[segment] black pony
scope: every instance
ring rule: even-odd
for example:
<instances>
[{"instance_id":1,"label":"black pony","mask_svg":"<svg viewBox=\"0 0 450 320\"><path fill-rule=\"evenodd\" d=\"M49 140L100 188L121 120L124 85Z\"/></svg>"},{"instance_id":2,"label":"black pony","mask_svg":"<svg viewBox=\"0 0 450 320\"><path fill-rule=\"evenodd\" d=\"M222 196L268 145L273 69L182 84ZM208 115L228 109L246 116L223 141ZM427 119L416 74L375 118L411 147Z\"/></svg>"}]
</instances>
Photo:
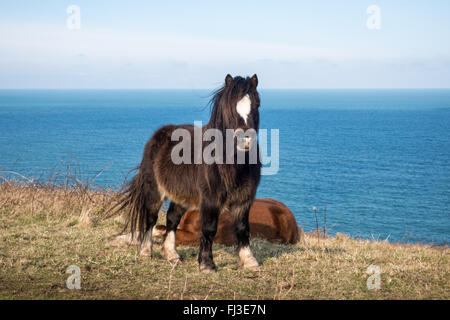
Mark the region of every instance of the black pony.
<instances>
[{"instance_id":1,"label":"black pony","mask_svg":"<svg viewBox=\"0 0 450 320\"><path fill-rule=\"evenodd\" d=\"M238 251L239 261L244 268L258 269L258 263L251 253L249 245L249 210L252 204L260 178L261 166L259 158L254 162L248 161L251 148L258 150L257 140L246 137L244 149L235 144L237 136L233 136L234 160L239 152L245 154L246 163L233 163L217 161L211 164L194 162L194 158L205 149L207 143L202 140L200 150L195 150L193 138L188 142L192 153L189 157L192 162L175 164L172 157L174 148L179 142L173 140L174 130L182 129L194 136L195 129L204 134L208 129L219 131L225 140L228 129L246 131L250 129L257 133L259 125L259 109L260 102L257 90L258 79L256 75L244 78L227 75L224 86L216 91L211 101L212 107L211 117L208 123L200 129L190 125L166 125L157 130L145 146L142 160L137 173L124 190L116 212L129 207L125 229L129 228L133 236L137 236L141 244L140 255L152 255L152 231L157 221L159 209L167 197L171 201L167 213L167 223L163 246L163 255L171 262L176 262L180 259L175 247L175 232L183 214L189 208L200 209L202 225L198 262L200 270L206 273L215 271L216 267L213 261L212 244L217 228L219 214L225 208L232 212L234 220L234 230L238 243ZM230 157L224 152L224 159Z\"/></svg>"}]
</instances>

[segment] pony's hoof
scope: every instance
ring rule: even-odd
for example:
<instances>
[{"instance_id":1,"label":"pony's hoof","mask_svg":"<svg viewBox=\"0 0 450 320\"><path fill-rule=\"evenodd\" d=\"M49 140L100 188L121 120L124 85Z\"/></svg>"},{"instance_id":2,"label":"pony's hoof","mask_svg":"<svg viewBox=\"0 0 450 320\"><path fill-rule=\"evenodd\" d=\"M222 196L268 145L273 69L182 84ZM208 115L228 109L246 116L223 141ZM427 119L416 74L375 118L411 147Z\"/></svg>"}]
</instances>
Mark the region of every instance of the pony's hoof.
<instances>
[{"instance_id":1,"label":"pony's hoof","mask_svg":"<svg viewBox=\"0 0 450 320\"><path fill-rule=\"evenodd\" d=\"M199 268L202 273L207 274L214 273L216 272L216 268L214 264L214 266L209 266L205 264L200 264Z\"/></svg>"},{"instance_id":2,"label":"pony's hoof","mask_svg":"<svg viewBox=\"0 0 450 320\"><path fill-rule=\"evenodd\" d=\"M163 255L169 263L177 263L181 261L181 259L177 252L163 250L162 253Z\"/></svg>"},{"instance_id":3,"label":"pony's hoof","mask_svg":"<svg viewBox=\"0 0 450 320\"><path fill-rule=\"evenodd\" d=\"M139 255L142 257L150 257L150 258L152 257L152 253L150 249L148 248L144 248L140 250Z\"/></svg>"},{"instance_id":4,"label":"pony's hoof","mask_svg":"<svg viewBox=\"0 0 450 320\"><path fill-rule=\"evenodd\" d=\"M256 259L252 257L251 259L247 259L244 261L240 260L239 262L243 269L255 271L259 271L260 270L260 266Z\"/></svg>"},{"instance_id":5,"label":"pony's hoof","mask_svg":"<svg viewBox=\"0 0 450 320\"><path fill-rule=\"evenodd\" d=\"M258 262L251 253L248 249L244 249L239 252L239 264L245 269L256 271L259 270L259 264Z\"/></svg>"},{"instance_id":6,"label":"pony's hoof","mask_svg":"<svg viewBox=\"0 0 450 320\"><path fill-rule=\"evenodd\" d=\"M131 236L131 234L126 234L124 235L120 235L116 237L108 243L111 246L117 247L133 245L137 245L138 243L135 236L134 240Z\"/></svg>"},{"instance_id":7,"label":"pony's hoof","mask_svg":"<svg viewBox=\"0 0 450 320\"><path fill-rule=\"evenodd\" d=\"M247 270L253 271L257 271L261 270L261 267L257 264L255 265L244 265L243 268Z\"/></svg>"},{"instance_id":8,"label":"pony's hoof","mask_svg":"<svg viewBox=\"0 0 450 320\"><path fill-rule=\"evenodd\" d=\"M177 258L175 257L171 259L167 259L167 261L171 264L177 264L181 262L183 260L179 257Z\"/></svg>"}]
</instances>

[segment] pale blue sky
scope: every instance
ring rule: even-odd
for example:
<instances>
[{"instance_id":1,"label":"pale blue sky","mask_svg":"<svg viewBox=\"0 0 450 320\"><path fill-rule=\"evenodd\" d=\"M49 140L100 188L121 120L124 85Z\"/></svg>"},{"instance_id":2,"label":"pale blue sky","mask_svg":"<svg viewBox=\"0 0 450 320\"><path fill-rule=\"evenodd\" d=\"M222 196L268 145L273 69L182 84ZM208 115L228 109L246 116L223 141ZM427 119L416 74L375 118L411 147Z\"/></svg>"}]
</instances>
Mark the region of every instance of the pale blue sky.
<instances>
[{"instance_id":1,"label":"pale blue sky","mask_svg":"<svg viewBox=\"0 0 450 320\"><path fill-rule=\"evenodd\" d=\"M450 0L421 1L413 0L368 1L364 0L286 1L152 1L137 0L119 1L80 0L8 1L0 0L0 88L212 88L221 84L226 74L239 75L258 74L262 88L450 88ZM369 30L365 24L369 16L365 11L369 5L377 5L381 10L381 30ZM69 30L66 25L68 6L74 4L81 8L81 30Z\"/></svg>"}]
</instances>

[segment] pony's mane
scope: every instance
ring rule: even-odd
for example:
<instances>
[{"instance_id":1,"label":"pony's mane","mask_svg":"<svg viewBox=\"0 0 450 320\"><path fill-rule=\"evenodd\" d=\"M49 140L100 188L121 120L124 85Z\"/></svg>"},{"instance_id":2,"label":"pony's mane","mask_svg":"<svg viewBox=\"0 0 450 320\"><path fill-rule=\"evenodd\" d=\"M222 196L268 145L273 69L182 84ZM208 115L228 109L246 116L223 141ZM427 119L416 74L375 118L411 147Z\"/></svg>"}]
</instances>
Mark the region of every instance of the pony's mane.
<instances>
[{"instance_id":1,"label":"pony's mane","mask_svg":"<svg viewBox=\"0 0 450 320\"><path fill-rule=\"evenodd\" d=\"M237 104L238 99L242 98L245 94L250 93L254 88L249 77L245 78L238 76L233 78L233 79L229 85L225 85L213 92L209 103L211 107L211 115L210 120L207 125L208 128L216 128L223 131L228 128L235 126L237 124L238 118L234 108L230 107Z\"/></svg>"}]
</instances>

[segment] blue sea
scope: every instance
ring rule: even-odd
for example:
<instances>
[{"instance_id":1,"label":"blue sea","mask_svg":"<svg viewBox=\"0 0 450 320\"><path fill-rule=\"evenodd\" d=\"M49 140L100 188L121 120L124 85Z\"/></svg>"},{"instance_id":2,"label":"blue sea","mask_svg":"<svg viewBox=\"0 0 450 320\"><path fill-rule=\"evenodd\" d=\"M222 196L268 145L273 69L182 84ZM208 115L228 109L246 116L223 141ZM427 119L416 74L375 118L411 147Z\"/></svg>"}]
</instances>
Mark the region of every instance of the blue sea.
<instances>
[{"instance_id":1,"label":"blue sea","mask_svg":"<svg viewBox=\"0 0 450 320\"><path fill-rule=\"evenodd\" d=\"M279 129L280 149L280 168L277 174L262 177L257 196L274 198L286 203L294 213L299 224L309 231L317 226L312 206L317 206L318 225L322 228L324 221L324 208L326 204L326 225L329 233L343 232L359 238L415 243L447 244L450 240L450 90L260 90L261 100L260 114L261 128ZM144 145L156 128L169 123L192 123L196 120L208 122L210 90L0 90L0 176L20 177L5 171L13 171L28 177L44 179L49 176L63 175L68 169L102 187L119 188L130 170L139 165Z\"/></svg>"}]
</instances>

